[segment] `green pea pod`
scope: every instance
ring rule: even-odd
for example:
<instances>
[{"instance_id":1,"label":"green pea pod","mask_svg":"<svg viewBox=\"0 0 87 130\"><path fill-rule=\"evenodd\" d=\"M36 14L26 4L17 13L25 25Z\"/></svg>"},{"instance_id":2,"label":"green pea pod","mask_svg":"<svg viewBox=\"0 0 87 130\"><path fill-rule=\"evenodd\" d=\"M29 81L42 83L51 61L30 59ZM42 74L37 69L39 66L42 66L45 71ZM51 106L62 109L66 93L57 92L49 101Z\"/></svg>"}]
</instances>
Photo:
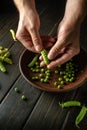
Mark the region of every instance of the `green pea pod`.
<instances>
[{"instance_id":1,"label":"green pea pod","mask_svg":"<svg viewBox=\"0 0 87 130\"><path fill-rule=\"evenodd\" d=\"M75 123L78 128L80 127L78 126L79 124L83 119L86 114L87 110L87 108L84 106L83 106L80 111L80 112L76 118Z\"/></svg>"},{"instance_id":2,"label":"green pea pod","mask_svg":"<svg viewBox=\"0 0 87 130\"><path fill-rule=\"evenodd\" d=\"M10 57L10 52L9 51L4 54L4 58L6 58Z\"/></svg>"},{"instance_id":3,"label":"green pea pod","mask_svg":"<svg viewBox=\"0 0 87 130\"><path fill-rule=\"evenodd\" d=\"M4 58L3 56L0 56L0 61L3 62Z\"/></svg>"},{"instance_id":4,"label":"green pea pod","mask_svg":"<svg viewBox=\"0 0 87 130\"><path fill-rule=\"evenodd\" d=\"M11 59L9 58L4 58L4 62L9 63L7 64L12 64L13 63Z\"/></svg>"},{"instance_id":5,"label":"green pea pod","mask_svg":"<svg viewBox=\"0 0 87 130\"><path fill-rule=\"evenodd\" d=\"M47 53L45 49L44 48L41 52L41 54L46 65L48 65L49 64L49 60L47 56Z\"/></svg>"},{"instance_id":6,"label":"green pea pod","mask_svg":"<svg viewBox=\"0 0 87 130\"><path fill-rule=\"evenodd\" d=\"M3 50L3 46L0 45L0 50Z\"/></svg>"},{"instance_id":7,"label":"green pea pod","mask_svg":"<svg viewBox=\"0 0 87 130\"><path fill-rule=\"evenodd\" d=\"M0 69L2 72L6 72L6 69L2 62L0 62Z\"/></svg>"},{"instance_id":8,"label":"green pea pod","mask_svg":"<svg viewBox=\"0 0 87 130\"><path fill-rule=\"evenodd\" d=\"M59 104L62 108L69 107L77 106L81 106L81 103L78 101L66 101L68 102L60 103Z\"/></svg>"},{"instance_id":9,"label":"green pea pod","mask_svg":"<svg viewBox=\"0 0 87 130\"><path fill-rule=\"evenodd\" d=\"M11 34L14 41L17 41L16 36L16 34L14 30L12 29L10 29Z\"/></svg>"},{"instance_id":10,"label":"green pea pod","mask_svg":"<svg viewBox=\"0 0 87 130\"><path fill-rule=\"evenodd\" d=\"M33 67L36 62L38 59L39 55L38 54L36 55L35 56L32 60L28 65L28 67Z\"/></svg>"},{"instance_id":11,"label":"green pea pod","mask_svg":"<svg viewBox=\"0 0 87 130\"><path fill-rule=\"evenodd\" d=\"M0 55L4 55L7 51L8 53L8 48L4 48L6 49L0 50Z\"/></svg>"}]
</instances>

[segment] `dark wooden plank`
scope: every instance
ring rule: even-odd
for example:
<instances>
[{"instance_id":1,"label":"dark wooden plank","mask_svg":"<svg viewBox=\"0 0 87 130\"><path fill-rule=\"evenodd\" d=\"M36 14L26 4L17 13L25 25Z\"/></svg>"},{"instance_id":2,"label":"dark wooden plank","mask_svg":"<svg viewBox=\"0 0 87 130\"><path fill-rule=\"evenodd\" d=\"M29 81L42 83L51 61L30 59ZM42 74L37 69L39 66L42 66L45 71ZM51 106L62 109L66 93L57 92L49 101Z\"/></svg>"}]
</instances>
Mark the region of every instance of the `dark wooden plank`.
<instances>
[{"instance_id":1,"label":"dark wooden plank","mask_svg":"<svg viewBox=\"0 0 87 130\"><path fill-rule=\"evenodd\" d=\"M68 129L73 130L77 130L78 129L75 125L75 120L81 109L82 108L76 107L72 107L74 108L70 108L66 117L65 124L64 122L63 126L61 130L67 130ZM81 105L83 105L87 106L87 83L85 83L78 91L78 92L75 98L73 99L79 101L83 104ZM79 126L80 126L79 130L87 130L87 114L84 119L82 121Z\"/></svg>"},{"instance_id":2,"label":"dark wooden plank","mask_svg":"<svg viewBox=\"0 0 87 130\"><path fill-rule=\"evenodd\" d=\"M11 34L9 30L12 28L16 31L18 19L17 15L13 17L15 18L13 19L9 19L9 21L7 21L7 22L4 26L0 31L0 45L5 46L3 47L8 47L8 48L13 45L14 41L13 40Z\"/></svg>"},{"instance_id":3,"label":"dark wooden plank","mask_svg":"<svg viewBox=\"0 0 87 130\"><path fill-rule=\"evenodd\" d=\"M22 76L20 76L20 77L15 83L12 88L7 95L0 105L0 130L22 130L22 126L23 126L25 122L32 110L40 95L41 91L33 87L26 82ZM23 94L26 95L27 99L28 100L24 101L21 99L21 97ZM18 87L20 91L20 93L16 93L14 90L15 87Z\"/></svg>"},{"instance_id":4,"label":"dark wooden plank","mask_svg":"<svg viewBox=\"0 0 87 130\"><path fill-rule=\"evenodd\" d=\"M24 130L27 130L29 128L31 130L35 129L36 130L36 129L45 130L43 129L50 130L54 130L52 129L58 130L58 129L60 130L63 123L65 117L68 111L69 110L64 109L64 110L59 106L59 102L61 102L65 100L69 100L72 99L75 93L75 91L73 92L66 93L60 94L50 93L44 92L39 99L30 116L24 127Z\"/></svg>"},{"instance_id":5,"label":"dark wooden plank","mask_svg":"<svg viewBox=\"0 0 87 130\"><path fill-rule=\"evenodd\" d=\"M55 0L54 1L50 1L50 3L48 7L43 13L40 18L41 22L41 26L40 31L41 35L47 35L49 32L50 27L52 29L54 25L54 23L59 23L60 19L63 17L65 4L63 3L65 3L63 0L63 2ZM56 29L56 33L57 31L58 26Z\"/></svg>"},{"instance_id":6,"label":"dark wooden plank","mask_svg":"<svg viewBox=\"0 0 87 130\"><path fill-rule=\"evenodd\" d=\"M48 6L50 2L50 0L43 0L45 1L40 0L36 0L35 2L36 8L37 11L40 16L43 12Z\"/></svg>"},{"instance_id":7,"label":"dark wooden plank","mask_svg":"<svg viewBox=\"0 0 87 130\"><path fill-rule=\"evenodd\" d=\"M13 64L11 65L6 65L7 71L7 73L4 73L0 72L0 88L1 86L0 95L0 102L2 100L12 85L19 75L20 73L18 65L19 58L21 54L24 49L23 45L17 42L12 46L12 48L10 50L12 56Z\"/></svg>"}]
</instances>

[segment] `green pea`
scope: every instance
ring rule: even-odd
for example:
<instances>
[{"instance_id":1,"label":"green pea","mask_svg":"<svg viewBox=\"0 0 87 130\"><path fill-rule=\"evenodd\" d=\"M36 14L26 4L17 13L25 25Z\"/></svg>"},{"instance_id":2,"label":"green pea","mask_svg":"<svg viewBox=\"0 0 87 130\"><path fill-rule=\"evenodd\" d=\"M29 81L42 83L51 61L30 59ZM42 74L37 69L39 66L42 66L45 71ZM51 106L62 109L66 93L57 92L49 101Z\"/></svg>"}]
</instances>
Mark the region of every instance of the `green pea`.
<instances>
[{"instance_id":1,"label":"green pea","mask_svg":"<svg viewBox=\"0 0 87 130\"><path fill-rule=\"evenodd\" d=\"M34 76L36 77L32 77L32 80L38 80L39 79L38 76Z\"/></svg>"},{"instance_id":2,"label":"green pea","mask_svg":"<svg viewBox=\"0 0 87 130\"><path fill-rule=\"evenodd\" d=\"M81 103L78 101L67 101L63 103L59 103L59 105L63 108L75 106L81 106Z\"/></svg>"},{"instance_id":3,"label":"green pea","mask_svg":"<svg viewBox=\"0 0 87 130\"><path fill-rule=\"evenodd\" d=\"M46 70L46 73L51 73L51 70Z\"/></svg>"},{"instance_id":4,"label":"green pea","mask_svg":"<svg viewBox=\"0 0 87 130\"><path fill-rule=\"evenodd\" d=\"M60 89L63 87L60 85L58 85L57 88Z\"/></svg>"},{"instance_id":5,"label":"green pea","mask_svg":"<svg viewBox=\"0 0 87 130\"><path fill-rule=\"evenodd\" d=\"M69 80L69 78L66 78L65 81L68 82Z\"/></svg>"},{"instance_id":6,"label":"green pea","mask_svg":"<svg viewBox=\"0 0 87 130\"><path fill-rule=\"evenodd\" d=\"M32 69L32 72L35 73L37 71L34 69Z\"/></svg>"},{"instance_id":7,"label":"green pea","mask_svg":"<svg viewBox=\"0 0 87 130\"><path fill-rule=\"evenodd\" d=\"M22 100L26 100L28 98L24 95L22 95L21 98Z\"/></svg>"},{"instance_id":8,"label":"green pea","mask_svg":"<svg viewBox=\"0 0 87 130\"><path fill-rule=\"evenodd\" d=\"M75 79L76 78L72 77L69 79L69 82L73 82Z\"/></svg>"},{"instance_id":9,"label":"green pea","mask_svg":"<svg viewBox=\"0 0 87 130\"><path fill-rule=\"evenodd\" d=\"M38 73L39 71L39 69L36 69L35 72Z\"/></svg>"},{"instance_id":10,"label":"green pea","mask_svg":"<svg viewBox=\"0 0 87 130\"><path fill-rule=\"evenodd\" d=\"M43 84L44 80L42 77L40 80Z\"/></svg>"},{"instance_id":11,"label":"green pea","mask_svg":"<svg viewBox=\"0 0 87 130\"><path fill-rule=\"evenodd\" d=\"M58 86L58 82L55 81L54 84L54 86Z\"/></svg>"},{"instance_id":12,"label":"green pea","mask_svg":"<svg viewBox=\"0 0 87 130\"><path fill-rule=\"evenodd\" d=\"M38 69L41 67L38 65L35 67Z\"/></svg>"},{"instance_id":13,"label":"green pea","mask_svg":"<svg viewBox=\"0 0 87 130\"><path fill-rule=\"evenodd\" d=\"M44 48L41 52L41 54L46 65L48 65L49 64L49 60L47 56L47 53L45 49Z\"/></svg>"},{"instance_id":14,"label":"green pea","mask_svg":"<svg viewBox=\"0 0 87 130\"><path fill-rule=\"evenodd\" d=\"M46 77L44 80L44 83L48 83L48 79Z\"/></svg>"},{"instance_id":15,"label":"green pea","mask_svg":"<svg viewBox=\"0 0 87 130\"><path fill-rule=\"evenodd\" d=\"M58 74L58 70L55 70L54 73L57 74Z\"/></svg>"},{"instance_id":16,"label":"green pea","mask_svg":"<svg viewBox=\"0 0 87 130\"><path fill-rule=\"evenodd\" d=\"M44 73L45 71L44 67L43 69L42 67L41 72Z\"/></svg>"},{"instance_id":17,"label":"green pea","mask_svg":"<svg viewBox=\"0 0 87 130\"><path fill-rule=\"evenodd\" d=\"M57 79L60 81L62 81L62 78L60 77Z\"/></svg>"},{"instance_id":18,"label":"green pea","mask_svg":"<svg viewBox=\"0 0 87 130\"><path fill-rule=\"evenodd\" d=\"M65 82L63 81L60 82L63 86Z\"/></svg>"},{"instance_id":19,"label":"green pea","mask_svg":"<svg viewBox=\"0 0 87 130\"><path fill-rule=\"evenodd\" d=\"M17 92L18 94L19 90L16 86L15 91L16 92Z\"/></svg>"},{"instance_id":20,"label":"green pea","mask_svg":"<svg viewBox=\"0 0 87 130\"><path fill-rule=\"evenodd\" d=\"M46 79L50 79L50 76L46 75Z\"/></svg>"},{"instance_id":21,"label":"green pea","mask_svg":"<svg viewBox=\"0 0 87 130\"><path fill-rule=\"evenodd\" d=\"M75 123L78 128L79 126L78 127L79 124L83 119L86 114L87 110L87 108L84 106L83 106L80 111L80 112L76 118Z\"/></svg>"},{"instance_id":22,"label":"green pea","mask_svg":"<svg viewBox=\"0 0 87 130\"><path fill-rule=\"evenodd\" d=\"M39 74L39 75L41 78L44 77L44 74Z\"/></svg>"},{"instance_id":23,"label":"green pea","mask_svg":"<svg viewBox=\"0 0 87 130\"><path fill-rule=\"evenodd\" d=\"M46 76L50 76L51 74L50 73L46 73Z\"/></svg>"},{"instance_id":24,"label":"green pea","mask_svg":"<svg viewBox=\"0 0 87 130\"><path fill-rule=\"evenodd\" d=\"M39 66L39 62L35 62L36 67L38 64Z\"/></svg>"},{"instance_id":25,"label":"green pea","mask_svg":"<svg viewBox=\"0 0 87 130\"><path fill-rule=\"evenodd\" d=\"M63 71L60 71L60 75L63 75L64 74Z\"/></svg>"},{"instance_id":26,"label":"green pea","mask_svg":"<svg viewBox=\"0 0 87 130\"><path fill-rule=\"evenodd\" d=\"M38 54L36 55L35 56L32 60L28 65L28 67L33 67L36 62L38 59L39 55Z\"/></svg>"}]
</instances>

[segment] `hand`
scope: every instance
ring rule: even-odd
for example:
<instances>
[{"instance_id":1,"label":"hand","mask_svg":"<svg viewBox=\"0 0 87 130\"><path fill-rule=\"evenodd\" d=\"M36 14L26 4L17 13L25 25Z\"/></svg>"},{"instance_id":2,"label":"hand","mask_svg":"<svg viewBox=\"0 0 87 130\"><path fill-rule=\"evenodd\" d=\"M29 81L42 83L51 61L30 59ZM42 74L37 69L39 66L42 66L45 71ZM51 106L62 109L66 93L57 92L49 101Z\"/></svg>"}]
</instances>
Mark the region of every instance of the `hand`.
<instances>
[{"instance_id":1,"label":"hand","mask_svg":"<svg viewBox=\"0 0 87 130\"><path fill-rule=\"evenodd\" d=\"M58 65L63 64L76 55L80 52L80 30L81 24L84 18L87 13L86 10L87 12L87 1L79 0L75 1L77 0L67 0L65 11L65 13L63 19L59 25L58 30L57 36L57 40L53 47L51 49L48 54L48 58L52 61L50 63L47 67L47 68L51 69L57 66ZM42 60L41 65L42 66L44 66L44 62ZM43 59L41 58L40 58L41 60Z\"/></svg>"},{"instance_id":2,"label":"hand","mask_svg":"<svg viewBox=\"0 0 87 130\"><path fill-rule=\"evenodd\" d=\"M80 33L80 26L72 26L72 24L67 24L65 20L64 22L63 19L58 28L58 33L57 40L55 44L51 49L48 54L48 57L51 61L49 65L46 67L51 68L53 68L60 64L62 64L66 62L74 56L78 54L80 51L80 40L79 42L80 37L79 39Z\"/></svg>"},{"instance_id":3,"label":"hand","mask_svg":"<svg viewBox=\"0 0 87 130\"><path fill-rule=\"evenodd\" d=\"M26 3L23 3L23 0L22 1L18 0L20 1L15 0L16 3L19 11L19 20L18 27L16 35L17 39L28 49L31 51L36 52L40 52L42 48L42 43L39 32L40 24L39 16L35 8L35 5L34 0L28 0L30 1L26 0L24 2Z\"/></svg>"},{"instance_id":4,"label":"hand","mask_svg":"<svg viewBox=\"0 0 87 130\"><path fill-rule=\"evenodd\" d=\"M66 62L74 56L78 54L80 51L80 44L79 40L80 30L80 26L75 26L66 22L67 21L63 19L60 24L58 28L58 33L57 40L53 47L51 49L48 54L48 57L51 61L49 65L48 64L47 68L51 69L59 65L60 64L62 64ZM43 66L45 65L43 61L42 61L40 65ZM42 60L41 56L40 59L41 60Z\"/></svg>"}]
</instances>

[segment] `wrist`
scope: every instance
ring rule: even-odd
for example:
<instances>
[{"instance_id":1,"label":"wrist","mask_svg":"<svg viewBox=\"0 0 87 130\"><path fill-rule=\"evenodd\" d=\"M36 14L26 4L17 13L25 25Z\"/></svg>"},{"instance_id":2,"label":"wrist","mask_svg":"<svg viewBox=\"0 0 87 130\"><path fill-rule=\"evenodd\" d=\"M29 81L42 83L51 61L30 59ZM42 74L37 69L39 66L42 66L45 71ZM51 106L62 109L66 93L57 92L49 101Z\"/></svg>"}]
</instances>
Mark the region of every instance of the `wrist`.
<instances>
[{"instance_id":1,"label":"wrist","mask_svg":"<svg viewBox=\"0 0 87 130\"><path fill-rule=\"evenodd\" d=\"M35 1L33 0L14 0L14 2L19 12L20 13L25 12L26 13L29 9L29 11L32 10L34 11L35 9Z\"/></svg>"},{"instance_id":2,"label":"wrist","mask_svg":"<svg viewBox=\"0 0 87 130\"><path fill-rule=\"evenodd\" d=\"M86 8L87 2L87 1L83 0L67 0L65 11L64 18L66 20L69 22L69 21L72 22L73 26L75 24L79 24L80 25L84 19L84 18L87 13L87 8L86 10L87 6Z\"/></svg>"}]
</instances>

